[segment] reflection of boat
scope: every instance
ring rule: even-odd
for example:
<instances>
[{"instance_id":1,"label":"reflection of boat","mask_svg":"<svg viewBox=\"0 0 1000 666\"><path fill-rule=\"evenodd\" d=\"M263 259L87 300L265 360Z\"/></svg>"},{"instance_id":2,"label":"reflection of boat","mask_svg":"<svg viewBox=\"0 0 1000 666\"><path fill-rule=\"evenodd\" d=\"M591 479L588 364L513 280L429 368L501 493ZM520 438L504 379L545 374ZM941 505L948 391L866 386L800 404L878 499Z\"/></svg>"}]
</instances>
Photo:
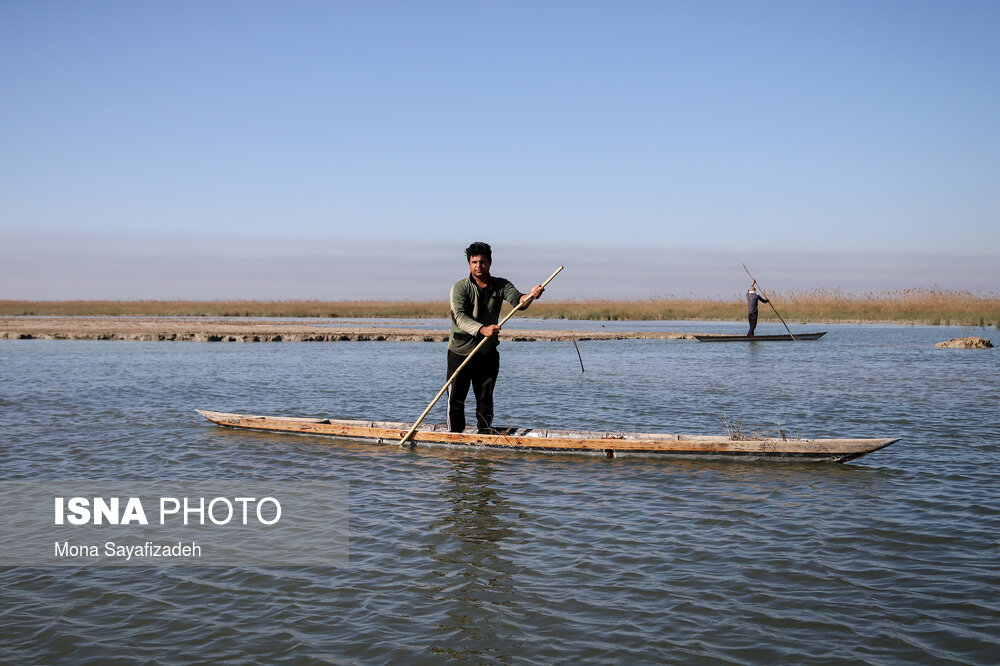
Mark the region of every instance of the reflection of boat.
<instances>
[{"instance_id":1,"label":"reflection of boat","mask_svg":"<svg viewBox=\"0 0 1000 666\"><path fill-rule=\"evenodd\" d=\"M492 434L479 434L470 428L463 433L448 432L444 425L424 424L417 429L411 440L415 446L450 446L507 450L598 455L610 457L633 456L681 458L703 458L762 459L780 461L822 461L843 462L851 460L894 443L899 438L863 439L735 439L726 436L712 436L531 429L514 427L497 429ZM411 423L247 415L196 410L215 424L231 427L368 440L383 444L397 444L411 427Z\"/></svg>"},{"instance_id":2,"label":"reflection of boat","mask_svg":"<svg viewBox=\"0 0 1000 666\"><path fill-rule=\"evenodd\" d=\"M757 335L753 336L739 335L711 334L695 334L694 337L698 340L704 342L726 342L749 341L792 341L793 337L789 334L773 335ZM794 340L816 340L825 335L825 331L821 332L801 333L794 334Z\"/></svg>"}]
</instances>

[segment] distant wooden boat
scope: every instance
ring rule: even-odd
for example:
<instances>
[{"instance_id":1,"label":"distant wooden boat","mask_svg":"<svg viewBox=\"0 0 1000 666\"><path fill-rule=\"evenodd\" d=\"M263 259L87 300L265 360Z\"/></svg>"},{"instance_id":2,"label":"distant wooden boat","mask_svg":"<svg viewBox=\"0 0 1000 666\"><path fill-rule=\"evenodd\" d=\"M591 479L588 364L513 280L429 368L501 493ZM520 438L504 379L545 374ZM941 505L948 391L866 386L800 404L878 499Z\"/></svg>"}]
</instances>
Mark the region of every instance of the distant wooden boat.
<instances>
[{"instance_id":1,"label":"distant wooden boat","mask_svg":"<svg viewBox=\"0 0 1000 666\"><path fill-rule=\"evenodd\" d=\"M470 428L463 433L448 432L444 425L424 424L411 437L414 446L435 446L596 455L610 457L644 457L789 461L823 461L844 463L900 441L896 438L868 439L735 439L725 436L706 436L675 434L657 434L513 428L498 429L494 434L479 434ZM410 428L412 423L248 415L196 410L201 415L219 425L237 428L374 441L379 444L397 444Z\"/></svg>"},{"instance_id":2,"label":"distant wooden boat","mask_svg":"<svg viewBox=\"0 0 1000 666\"><path fill-rule=\"evenodd\" d=\"M694 334L696 339L703 342L737 342L760 341L792 341L793 337L789 334L773 335L757 335L753 336L739 335L709 334ZM823 332L800 333L794 334L794 340L816 340L827 334L824 330Z\"/></svg>"}]
</instances>

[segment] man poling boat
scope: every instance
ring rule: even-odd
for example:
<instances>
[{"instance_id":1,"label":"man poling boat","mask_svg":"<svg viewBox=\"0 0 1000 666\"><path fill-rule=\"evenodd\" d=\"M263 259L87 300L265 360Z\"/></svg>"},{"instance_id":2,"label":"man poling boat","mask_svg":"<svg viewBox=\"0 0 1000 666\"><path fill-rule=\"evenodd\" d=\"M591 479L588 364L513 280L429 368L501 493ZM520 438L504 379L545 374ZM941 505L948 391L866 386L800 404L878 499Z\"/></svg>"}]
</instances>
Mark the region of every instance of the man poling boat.
<instances>
[{"instance_id":1,"label":"man poling boat","mask_svg":"<svg viewBox=\"0 0 1000 666\"><path fill-rule=\"evenodd\" d=\"M498 335L502 326L517 312L525 308L544 291L544 287L564 268L560 266L543 283L536 285L528 295L520 294L506 279L501 287L500 298L508 300L514 307L501 321L496 322L501 305L497 295L497 284L488 273L493 261L489 245L484 243L474 243L465 250L470 270L470 276L468 285L462 280L453 285L451 299L453 324L449 344L449 379L414 423L411 429L402 435L399 444L404 445L440 398L462 375L463 370L476 358L476 354ZM492 391L499 368L498 357L495 366L483 364L474 371L473 377L478 376L483 385L482 390L476 389L477 421L481 430L488 430L492 420ZM459 414L464 429L464 402L472 376L467 384L464 378L459 388L465 388L461 394L456 390L449 399L449 430L456 428ZM465 354L464 360L453 359L451 352L454 341L457 354L467 347L456 339L456 329L469 335L474 332L481 337L478 343ZM478 414L483 397L488 397L488 420ZM452 397L461 397L461 411L456 403L453 424Z\"/></svg>"},{"instance_id":2,"label":"man poling boat","mask_svg":"<svg viewBox=\"0 0 1000 666\"><path fill-rule=\"evenodd\" d=\"M770 303L770 301L761 295L757 294L756 289L756 280L748 289L747 296L749 329L746 337L753 337L758 319L758 302Z\"/></svg>"},{"instance_id":3,"label":"man poling boat","mask_svg":"<svg viewBox=\"0 0 1000 666\"><path fill-rule=\"evenodd\" d=\"M816 340L823 336L826 332L802 334L793 334L771 301L758 284L756 279L749 271L745 264L741 264L746 272L750 276L752 283L747 292L747 301L749 330L746 336L717 335L707 334L694 336L700 341L770 341L789 340L793 341L808 340ZM787 335L776 335L756 336L755 332L758 316L758 302L768 303L786 329Z\"/></svg>"},{"instance_id":4,"label":"man poling boat","mask_svg":"<svg viewBox=\"0 0 1000 666\"><path fill-rule=\"evenodd\" d=\"M633 457L846 462L890 445L899 438L808 439L754 435L747 437L651 433L601 432L510 427L492 428L492 384L495 380L498 363L491 362L480 369L482 381L490 384L488 411L484 410L483 392L477 387L477 427L465 429L464 424L464 397L477 375L462 376L462 372L482 349L492 342L494 351L499 330L516 312L521 311L543 292L546 285L562 270L561 266L528 294L521 294L508 281L490 276L491 257L482 253L482 247L474 243L467 251L471 276L452 287L452 334L449 344L449 379L414 423L323 418L264 416L197 410L199 414L219 425L236 428L365 440L383 444L456 447L606 456L610 458ZM441 396L461 377L462 381L450 397L448 424L421 424ZM515 306L502 320L497 321L501 299ZM466 349L467 353L453 371L452 352ZM747 336L718 336L754 339ZM818 338L825 333L810 334Z\"/></svg>"},{"instance_id":5,"label":"man poling boat","mask_svg":"<svg viewBox=\"0 0 1000 666\"><path fill-rule=\"evenodd\" d=\"M521 293L509 280L491 275L492 253L489 244L475 241L465 249L470 275L451 286L450 305L451 326L447 356L448 378L447 425L452 432L462 432L465 428L465 402L471 384L476 400L476 425L481 432L489 431L494 415L493 394L500 366L499 335L501 328L498 323L503 301L523 311L544 292L543 284L535 285L528 294Z\"/></svg>"}]
</instances>

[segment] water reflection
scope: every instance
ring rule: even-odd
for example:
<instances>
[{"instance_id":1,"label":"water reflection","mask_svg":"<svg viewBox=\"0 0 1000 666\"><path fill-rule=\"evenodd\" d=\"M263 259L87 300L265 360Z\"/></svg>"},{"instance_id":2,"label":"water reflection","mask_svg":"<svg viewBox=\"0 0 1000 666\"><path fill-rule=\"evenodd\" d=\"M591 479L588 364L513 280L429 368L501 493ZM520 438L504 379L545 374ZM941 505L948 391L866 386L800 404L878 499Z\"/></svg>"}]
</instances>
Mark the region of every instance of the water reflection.
<instances>
[{"instance_id":1,"label":"water reflection","mask_svg":"<svg viewBox=\"0 0 1000 666\"><path fill-rule=\"evenodd\" d=\"M493 460L478 458L456 458L443 491L450 504L450 511L429 526L438 536L432 557L436 565L433 575L441 580L441 584L432 588L432 601L443 606L442 619L436 624L441 642L430 647L433 652L453 658L467 660L487 657L491 660L508 661L511 656L511 649L517 647L517 636L504 629L512 626L511 616L518 614L514 582L515 564L502 554L502 542L514 534L508 501L497 489L493 474Z\"/></svg>"}]
</instances>

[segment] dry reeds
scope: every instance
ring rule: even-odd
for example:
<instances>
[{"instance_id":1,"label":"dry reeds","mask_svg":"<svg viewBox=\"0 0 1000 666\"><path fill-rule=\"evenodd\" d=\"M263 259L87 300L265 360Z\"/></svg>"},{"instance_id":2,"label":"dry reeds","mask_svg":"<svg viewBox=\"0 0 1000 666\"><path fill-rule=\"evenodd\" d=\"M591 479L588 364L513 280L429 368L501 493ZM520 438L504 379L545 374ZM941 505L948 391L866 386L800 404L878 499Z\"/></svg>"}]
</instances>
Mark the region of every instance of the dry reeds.
<instances>
[{"instance_id":1,"label":"dry reeds","mask_svg":"<svg viewBox=\"0 0 1000 666\"><path fill-rule=\"evenodd\" d=\"M759 440L768 441L788 441L789 437L785 429L775 421L772 422L774 427L759 431L745 432L746 425L742 419L735 418L731 419L723 412L720 417L725 428L729 439L735 441ZM801 433L800 433L793 439L801 439Z\"/></svg>"},{"instance_id":2,"label":"dry reeds","mask_svg":"<svg viewBox=\"0 0 1000 666\"><path fill-rule=\"evenodd\" d=\"M1000 294L939 289L905 289L858 294L846 293L838 289L818 289L809 291L790 291L779 294L783 316L817 321L882 322L908 322L941 325L996 326L1000 320Z\"/></svg>"},{"instance_id":3,"label":"dry reeds","mask_svg":"<svg viewBox=\"0 0 1000 666\"><path fill-rule=\"evenodd\" d=\"M347 301L293 300L271 301L243 300L227 301L139 300L133 301L99 300L49 301L9 301L0 301L0 315L15 316L173 316L317 318L448 318L448 304L439 302Z\"/></svg>"},{"instance_id":4,"label":"dry reeds","mask_svg":"<svg viewBox=\"0 0 1000 666\"><path fill-rule=\"evenodd\" d=\"M910 289L854 294L835 289L769 293L787 322L885 322L942 325L997 326L1000 321L1000 294L937 289ZM266 301L245 300L235 301L0 301L0 316L202 316L312 318L448 318L448 304L440 301L331 301L305 300ZM745 319L747 305L740 294L730 299L663 298L638 301L592 300L562 301L540 301L518 317L580 320L633 321L710 320L731 321ZM769 306L760 305L760 321L778 320Z\"/></svg>"}]
</instances>

